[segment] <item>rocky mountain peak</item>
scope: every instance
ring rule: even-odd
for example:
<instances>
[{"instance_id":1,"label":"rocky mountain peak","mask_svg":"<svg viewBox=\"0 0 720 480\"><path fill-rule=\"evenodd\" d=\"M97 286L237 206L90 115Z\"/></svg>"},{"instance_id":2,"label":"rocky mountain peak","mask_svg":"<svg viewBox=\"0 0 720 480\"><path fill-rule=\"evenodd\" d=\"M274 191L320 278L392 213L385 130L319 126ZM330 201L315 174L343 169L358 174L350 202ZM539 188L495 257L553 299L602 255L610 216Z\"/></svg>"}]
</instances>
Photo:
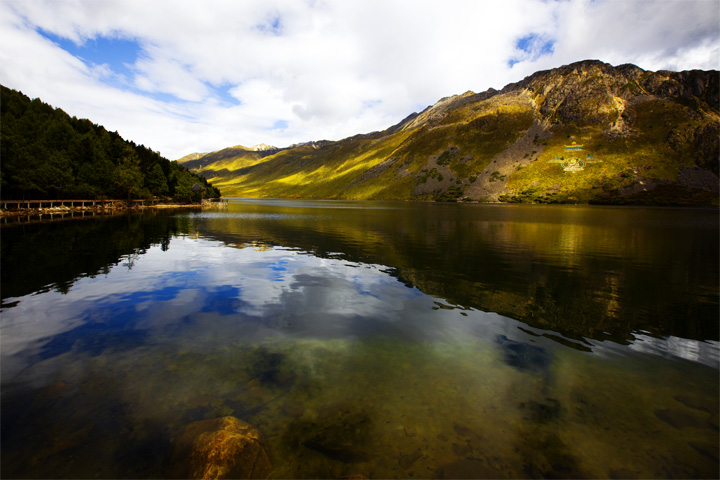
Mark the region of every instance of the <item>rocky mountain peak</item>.
<instances>
[{"instance_id":1,"label":"rocky mountain peak","mask_svg":"<svg viewBox=\"0 0 720 480\"><path fill-rule=\"evenodd\" d=\"M708 109L718 105L718 71L654 72L646 71L632 64L626 64L616 67L597 60L584 60L550 70L537 72L516 83L510 84L502 89L501 94L524 89L530 94L538 107L541 116L552 123L574 123L579 125L612 124L623 114L623 105L656 97L682 98L689 101L704 100Z\"/></svg>"},{"instance_id":2,"label":"rocky mountain peak","mask_svg":"<svg viewBox=\"0 0 720 480\"><path fill-rule=\"evenodd\" d=\"M253 146L250 150L254 151L258 151L262 152L265 151L278 150L278 148L277 147L265 144L260 144Z\"/></svg>"}]
</instances>

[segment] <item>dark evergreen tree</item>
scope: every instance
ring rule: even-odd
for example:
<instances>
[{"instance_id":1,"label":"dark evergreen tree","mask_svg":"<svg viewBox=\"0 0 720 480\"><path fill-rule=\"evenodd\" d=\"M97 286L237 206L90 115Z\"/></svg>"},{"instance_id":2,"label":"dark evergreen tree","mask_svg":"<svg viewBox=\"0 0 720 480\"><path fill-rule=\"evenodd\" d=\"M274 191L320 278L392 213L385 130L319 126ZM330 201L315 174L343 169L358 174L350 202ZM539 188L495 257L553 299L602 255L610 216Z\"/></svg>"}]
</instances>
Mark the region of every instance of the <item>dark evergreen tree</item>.
<instances>
[{"instance_id":1,"label":"dark evergreen tree","mask_svg":"<svg viewBox=\"0 0 720 480\"><path fill-rule=\"evenodd\" d=\"M220 192L205 180L148 148L123 139L117 132L110 132L86 119L78 119L37 99L31 100L23 94L0 85L0 195L1 199L126 198L164 197L170 195L179 200L191 201L201 198L190 189L196 182L206 187L205 197L220 197Z\"/></svg>"},{"instance_id":2,"label":"dark evergreen tree","mask_svg":"<svg viewBox=\"0 0 720 480\"><path fill-rule=\"evenodd\" d=\"M159 163L155 163L151 170L145 175L145 186L153 195L161 197L167 196L169 192L167 180L162 168Z\"/></svg>"},{"instance_id":3,"label":"dark evergreen tree","mask_svg":"<svg viewBox=\"0 0 720 480\"><path fill-rule=\"evenodd\" d=\"M143 178L137 157L132 149L128 147L126 151L126 155L118 162L113 172L113 178L115 183L123 194L127 196L129 202L134 194L139 193L142 187Z\"/></svg>"}]
</instances>

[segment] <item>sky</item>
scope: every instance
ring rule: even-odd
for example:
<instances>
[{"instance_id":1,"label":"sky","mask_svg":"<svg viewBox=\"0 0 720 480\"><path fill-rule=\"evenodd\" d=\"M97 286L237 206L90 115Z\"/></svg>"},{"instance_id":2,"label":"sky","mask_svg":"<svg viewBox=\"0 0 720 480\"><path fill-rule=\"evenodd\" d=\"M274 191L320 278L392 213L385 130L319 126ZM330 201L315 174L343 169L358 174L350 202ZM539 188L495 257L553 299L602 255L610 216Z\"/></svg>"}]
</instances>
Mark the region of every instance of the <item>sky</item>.
<instances>
[{"instance_id":1,"label":"sky","mask_svg":"<svg viewBox=\"0 0 720 480\"><path fill-rule=\"evenodd\" d=\"M632 63L646 70L720 69L720 0L204 0L0 0L0 83L107 128L172 160L194 152L209 152L231 146L265 144L283 147L307 141L333 140L384 129L450 95L498 89L536 72L587 59L597 59L615 65Z\"/></svg>"}]
</instances>

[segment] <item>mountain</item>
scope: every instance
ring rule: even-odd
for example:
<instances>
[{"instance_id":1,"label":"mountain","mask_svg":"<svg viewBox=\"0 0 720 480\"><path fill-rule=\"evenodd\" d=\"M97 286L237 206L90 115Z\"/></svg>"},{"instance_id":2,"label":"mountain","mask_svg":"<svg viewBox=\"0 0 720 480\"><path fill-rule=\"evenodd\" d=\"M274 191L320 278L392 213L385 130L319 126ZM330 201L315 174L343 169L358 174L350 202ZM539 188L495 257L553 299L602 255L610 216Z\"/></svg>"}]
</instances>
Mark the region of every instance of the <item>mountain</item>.
<instances>
[{"instance_id":1,"label":"mountain","mask_svg":"<svg viewBox=\"0 0 720 480\"><path fill-rule=\"evenodd\" d=\"M264 144L259 144L252 147L251 150L256 151L264 151L262 152L269 151L275 151L279 149L276 147Z\"/></svg>"},{"instance_id":2,"label":"mountain","mask_svg":"<svg viewBox=\"0 0 720 480\"><path fill-rule=\"evenodd\" d=\"M650 72L633 65L614 66L595 60L588 60L533 74L500 90L490 89L481 93L469 92L441 99L436 104L383 131L357 135L343 140L311 142L280 149L256 151L234 146L181 163L223 189L224 195L353 199L380 199L499 202L686 204L718 204L718 159L720 155L720 77L717 71Z\"/></svg>"},{"instance_id":3,"label":"mountain","mask_svg":"<svg viewBox=\"0 0 720 480\"><path fill-rule=\"evenodd\" d=\"M215 170L234 170L254 165L269 155L276 153L279 149L262 144L251 148L247 148L241 145L225 148L221 150L209 153L195 153L187 155L177 160L177 162L186 168L199 174L208 179L214 179L216 175L213 170L208 171L207 168L211 166Z\"/></svg>"},{"instance_id":4,"label":"mountain","mask_svg":"<svg viewBox=\"0 0 720 480\"><path fill-rule=\"evenodd\" d=\"M205 185L205 197L220 197L220 192L202 178L146 147L124 139L116 132L111 132L87 119L78 119L37 99L32 100L20 92L0 86L0 118L2 126L0 133L0 191L3 200L18 199L71 199L169 197L185 201L202 198L201 194L192 190L195 184Z\"/></svg>"}]
</instances>

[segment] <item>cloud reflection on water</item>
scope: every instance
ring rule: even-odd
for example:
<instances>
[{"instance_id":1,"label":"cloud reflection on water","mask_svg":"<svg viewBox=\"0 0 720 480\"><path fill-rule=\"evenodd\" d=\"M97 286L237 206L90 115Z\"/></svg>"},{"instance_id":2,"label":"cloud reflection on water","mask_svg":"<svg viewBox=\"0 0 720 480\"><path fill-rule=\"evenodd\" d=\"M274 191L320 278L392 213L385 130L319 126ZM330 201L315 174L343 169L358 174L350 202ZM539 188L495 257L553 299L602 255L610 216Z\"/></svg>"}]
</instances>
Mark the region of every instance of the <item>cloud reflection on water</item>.
<instances>
[{"instance_id":1,"label":"cloud reflection on water","mask_svg":"<svg viewBox=\"0 0 720 480\"><path fill-rule=\"evenodd\" d=\"M561 458L563 467L593 467L594 476L602 476L610 460L631 452L617 445L617 437L636 445L663 443L642 422L658 427L653 411L674 403L658 394L657 407L646 408L634 401L638 392L661 390L666 398L665 385L647 373L648 358L655 376L675 375L678 392L697 377L685 377L684 364L665 360L677 356L704 363L717 357L717 344L694 350L690 344L641 336L630 346L594 341L592 356L547 338L549 332L497 314L448 304L447 300L427 294L393 276L385 266L317 256L299 250L255 244L237 248L199 235L174 237L169 251L154 245L128 262L113 266L106 275L78 279L66 294L51 291L15 298L18 305L2 310L2 382L31 387L18 394L23 413L27 399L58 385L72 401L78 427L104 419L115 404L123 405L122 419L150 436L155 430L141 425L162 425L160 432L181 431L189 420L233 414L260 425L277 452L298 443L281 461L280 479L308 470L307 477L318 476L301 446L316 435L358 418L367 419L373 430L352 439L362 448L372 449L379 477L404 476L408 471L397 468L397 455L407 455L432 443L433 450L415 460L415 472L427 472L460 456L486 454L503 460L497 471L521 472L527 455ZM47 437L46 427L69 413L41 408L52 422L36 421L35 411L28 407L40 438ZM660 436L676 452L676 431L669 425ZM602 423L612 428L586 435L587 424ZM96 461L95 436L82 447ZM636 419L643 429L626 434L628 419ZM596 442L606 446L596 455L583 456ZM95 402L99 404L95 418L81 407ZM121 439L134 447L138 439L126 433ZM105 439L115 423L96 434ZM690 373L704 379L705 371ZM645 453L645 463L656 462Z\"/></svg>"},{"instance_id":2,"label":"cloud reflection on water","mask_svg":"<svg viewBox=\"0 0 720 480\"><path fill-rule=\"evenodd\" d=\"M388 273L384 266L313 256L301 251L279 247L229 248L224 243L199 237L175 237L171 249L150 248L143 254L134 256L132 264L115 265L105 276L78 279L65 295L53 291L22 297L16 306L3 310L2 338L3 382L10 379L39 358L49 358L77 347L74 342L83 340L81 327L91 323L103 326L102 335L129 335L128 329L146 331L152 342L187 342L188 331L195 331L197 339L212 330L214 335L250 340L269 336L315 338L362 338L381 335L410 339L441 340L444 336L459 338L468 335L490 339L505 333L516 335L519 322L495 314L472 310L437 309L437 300L414 287L409 287ZM630 346L630 350L665 356L670 355L714 366L718 365L718 345L685 341L680 346L676 338L663 339L641 336ZM594 341L595 351L608 350ZM52 339L62 335L68 337L61 341ZM102 342L96 341L95 348L102 348Z\"/></svg>"},{"instance_id":3,"label":"cloud reflection on water","mask_svg":"<svg viewBox=\"0 0 720 480\"><path fill-rule=\"evenodd\" d=\"M81 328L89 324L103 326L102 335L127 335L129 329L147 331L153 342L179 341L195 326L225 336L284 335L318 338L399 334L411 337L435 338L446 330L441 315L433 310L434 299L415 288L409 288L378 266L317 257L293 250L283 249L228 248L220 242L190 237L180 237L173 240L173 248L163 252L160 248L151 248L135 258L131 268L126 264L115 266L104 276L78 279L66 294L53 291L20 297L17 306L3 310L2 331L3 381L9 380L39 357L49 358L66 352L82 344ZM475 311L478 316L497 316ZM461 317L457 311L452 318Z\"/></svg>"}]
</instances>

